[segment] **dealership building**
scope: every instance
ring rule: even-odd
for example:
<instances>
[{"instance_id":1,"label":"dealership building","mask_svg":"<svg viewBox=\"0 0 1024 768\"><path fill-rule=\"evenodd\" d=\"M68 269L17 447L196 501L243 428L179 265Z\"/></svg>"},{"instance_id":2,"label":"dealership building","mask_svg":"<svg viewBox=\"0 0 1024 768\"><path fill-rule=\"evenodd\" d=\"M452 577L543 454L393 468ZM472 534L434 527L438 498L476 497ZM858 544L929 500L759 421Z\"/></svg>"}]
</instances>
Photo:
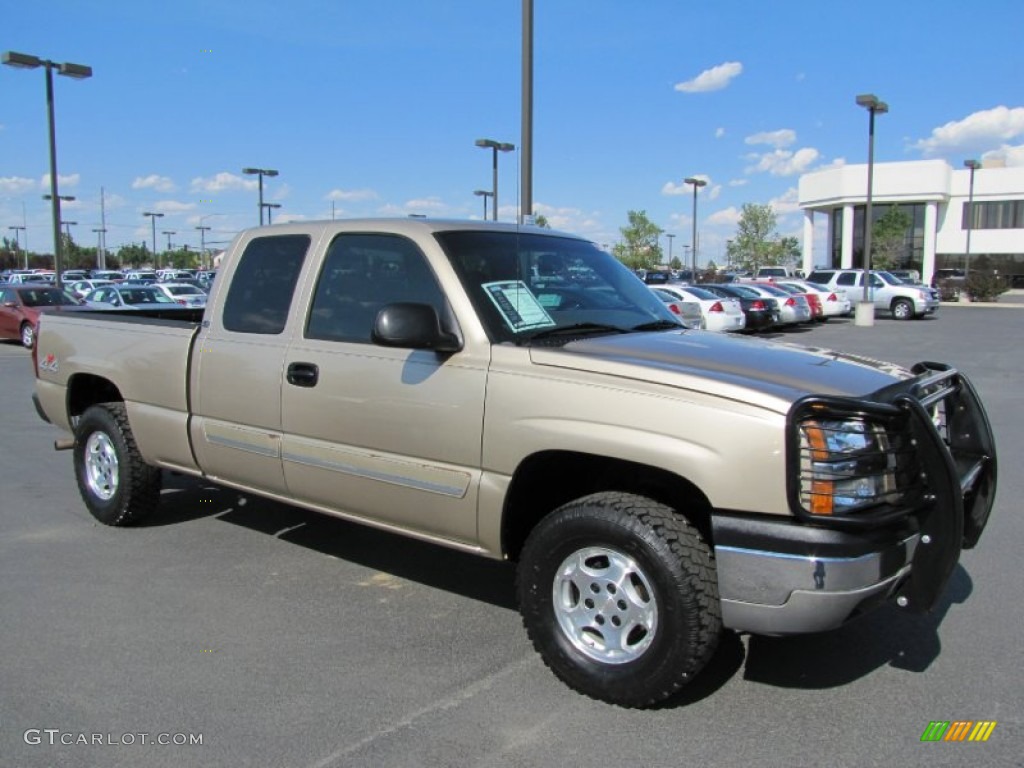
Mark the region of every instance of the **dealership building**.
<instances>
[{"instance_id":1,"label":"dealership building","mask_svg":"<svg viewBox=\"0 0 1024 768\"><path fill-rule=\"evenodd\" d=\"M1006 167L985 162L974 170L952 167L944 159L873 164L872 219L876 221L896 205L910 221L898 267L918 270L924 282L930 282L935 270L944 268L979 269L1012 277L1017 285L1024 283L1024 167ZM862 267L868 165L842 165L802 175L798 190L799 207L804 211L802 269ZM824 248L815 253L815 231L822 223L818 217L823 217L828 228ZM973 220L968 224L968 203L973 198Z\"/></svg>"}]
</instances>

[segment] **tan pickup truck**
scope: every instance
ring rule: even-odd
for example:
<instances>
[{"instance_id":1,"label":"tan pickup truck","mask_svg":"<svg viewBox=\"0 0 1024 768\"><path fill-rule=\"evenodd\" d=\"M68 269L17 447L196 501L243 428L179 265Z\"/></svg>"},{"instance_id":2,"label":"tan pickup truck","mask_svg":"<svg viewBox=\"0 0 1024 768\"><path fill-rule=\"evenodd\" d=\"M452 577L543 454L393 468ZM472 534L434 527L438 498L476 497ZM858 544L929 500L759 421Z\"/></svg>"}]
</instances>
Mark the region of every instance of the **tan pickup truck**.
<instances>
[{"instance_id":1,"label":"tan pickup truck","mask_svg":"<svg viewBox=\"0 0 1024 768\"><path fill-rule=\"evenodd\" d=\"M545 662L562 680L585 694L624 706L650 706L668 697L694 677L710 658L723 628L769 635L827 630L884 601L928 611L941 595L963 547L973 547L986 524L996 489L996 448L985 412L968 379L948 366L924 362L911 370L816 349L685 329L637 277L590 241L570 235L516 225L407 219L305 222L248 230L238 235L224 260L205 311L186 320L91 313L43 318L35 350L37 408L46 420L72 434L74 472L87 508L104 524L123 525L159 510L162 469L172 470L420 539L517 563L517 591L526 630Z\"/></svg>"}]
</instances>

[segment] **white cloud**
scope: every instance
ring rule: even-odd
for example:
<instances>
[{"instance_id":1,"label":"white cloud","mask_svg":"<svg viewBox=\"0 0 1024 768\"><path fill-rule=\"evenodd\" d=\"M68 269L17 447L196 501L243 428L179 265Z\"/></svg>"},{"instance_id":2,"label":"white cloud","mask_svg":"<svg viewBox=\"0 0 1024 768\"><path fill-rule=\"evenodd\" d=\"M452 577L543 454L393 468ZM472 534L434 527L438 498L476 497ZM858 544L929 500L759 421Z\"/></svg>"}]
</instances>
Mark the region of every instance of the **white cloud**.
<instances>
[{"instance_id":1,"label":"white cloud","mask_svg":"<svg viewBox=\"0 0 1024 768\"><path fill-rule=\"evenodd\" d=\"M787 176L800 174L806 171L819 157L819 151L813 148L803 148L795 152L778 149L772 152L759 155L749 155L748 159L756 161L755 165L748 166L744 172L751 173L767 172L775 176Z\"/></svg>"},{"instance_id":2,"label":"white cloud","mask_svg":"<svg viewBox=\"0 0 1024 768\"><path fill-rule=\"evenodd\" d=\"M1002 145L999 149L984 153L981 158L982 162L991 161L1001 162L1008 167L1015 167L1024 166L1024 145L1011 146L1009 145Z\"/></svg>"},{"instance_id":3,"label":"white cloud","mask_svg":"<svg viewBox=\"0 0 1024 768\"><path fill-rule=\"evenodd\" d=\"M706 92L720 90L728 86L731 80L743 72L743 65L738 62L727 62L720 65L707 69L691 80L678 83L674 86L675 90L689 93Z\"/></svg>"},{"instance_id":4,"label":"white cloud","mask_svg":"<svg viewBox=\"0 0 1024 768\"><path fill-rule=\"evenodd\" d=\"M65 176L58 174L58 187L72 187L77 185L80 180L80 174L73 174ZM46 173L41 178L39 184L41 188L48 190L50 186L50 174Z\"/></svg>"},{"instance_id":5,"label":"white cloud","mask_svg":"<svg viewBox=\"0 0 1024 768\"><path fill-rule=\"evenodd\" d=\"M14 195L19 195L31 191L35 188L36 183L33 179L21 177L0 177L0 192L2 192Z\"/></svg>"},{"instance_id":6,"label":"white cloud","mask_svg":"<svg viewBox=\"0 0 1024 768\"><path fill-rule=\"evenodd\" d=\"M258 181L254 179L249 179L227 172L221 172L210 178L196 177L190 184L192 192L217 192L237 190L243 190L252 191L257 189Z\"/></svg>"},{"instance_id":7,"label":"white cloud","mask_svg":"<svg viewBox=\"0 0 1024 768\"><path fill-rule=\"evenodd\" d=\"M187 203L170 200L156 202L153 207L158 212L173 214L181 213L196 209L197 203Z\"/></svg>"},{"instance_id":8,"label":"white cloud","mask_svg":"<svg viewBox=\"0 0 1024 768\"><path fill-rule=\"evenodd\" d=\"M750 145L763 144L767 144L779 149L793 144L796 140L796 132L790 129L781 129L776 131L759 133L749 136L745 139L745 143Z\"/></svg>"},{"instance_id":9,"label":"white cloud","mask_svg":"<svg viewBox=\"0 0 1024 768\"><path fill-rule=\"evenodd\" d=\"M284 183L283 184L275 185L273 189L272 200L282 200L288 197L291 192L290 184Z\"/></svg>"},{"instance_id":10,"label":"white cloud","mask_svg":"<svg viewBox=\"0 0 1024 768\"><path fill-rule=\"evenodd\" d=\"M733 187L738 187L745 186L749 184L749 179L739 178L741 179L733 179L728 182L728 186Z\"/></svg>"},{"instance_id":11,"label":"white cloud","mask_svg":"<svg viewBox=\"0 0 1024 768\"><path fill-rule=\"evenodd\" d=\"M722 191L722 185L715 185L708 188L707 198L710 200L714 200L718 198Z\"/></svg>"},{"instance_id":12,"label":"white cloud","mask_svg":"<svg viewBox=\"0 0 1024 768\"><path fill-rule=\"evenodd\" d=\"M152 174L145 177L137 177L132 183L132 189L153 189L160 192L170 192L175 191L176 187L170 178L156 174Z\"/></svg>"},{"instance_id":13,"label":"white cloud","mask_svg":"<svg viewBox=\"0 0 1024 768\"><path fill-rule=\"evenodd\" d=\"M405 203L405 209L419 212L439 212L447 209L447 206L437 197L423 198L410 200Z\"/></svg>"},{"instance_id":14,"label":"white cloud","mask_svg":"<svg viewBox=\"0 0 1024 768\"><path fill-rule=\"evenodd\" d=\"M344 190L336 188L332 190L325 196L324 200L330 200L350 202L373 200L378 198L377 193L370 189Z\"/></svg>"},{"instance_id":15,"label":"white cloud","mask_svg":"<svg viewBox=\"0 0 1024 768\"><path fill-rule=\"evenodd\" d=\"M715 131L714 135L716 139L724 137L727 131L722 127L718 127Z\"/></svg>"},{"instance_id":16,"label":"white cloud","mask_svg":"<svg viewBox=\"0 0 1024 768\"><path fill-rule=\"evenodd\" d=\"M913 146L927 156L932 156L954 151L974 148L999 141L1006 141L1024 134L1024 107L1011 108L1000 106L989 110L978 111L959 121L952 121L933 130L929 138L917 141Z\"/></svg>"},{"instance_id":17,"label":"white cloud","mask_svg":"<svg viewBox=\"0 0 1024 768\"><path fill-rule=\"evenodd\" d=\"M793 213L798 212L800 209L798 202L798 191L796 187L792 187L780 196L769 201L769 204L778 216L783 216Z\"/></svg>"},{"instance_id":18,"label":"white cloud","mask_svg":"<svg viewBox=\"0 0 1024 768\"><path fill-rule=\"evenodd\" d=\"M741 211L734 206L720 210L710 215L707 220L709 224L722 225L735 225L739 223L741 216Z\"/></svg>"}]
</instances>

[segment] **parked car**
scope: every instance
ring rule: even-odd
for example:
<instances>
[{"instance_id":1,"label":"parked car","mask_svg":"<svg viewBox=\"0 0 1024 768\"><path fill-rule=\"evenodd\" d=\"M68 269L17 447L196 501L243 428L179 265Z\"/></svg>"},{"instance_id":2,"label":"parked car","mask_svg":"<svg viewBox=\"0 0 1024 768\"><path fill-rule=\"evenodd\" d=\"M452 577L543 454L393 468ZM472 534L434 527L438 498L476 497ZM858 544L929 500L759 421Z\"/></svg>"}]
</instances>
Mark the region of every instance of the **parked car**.
<instances>
[{"instance_id":1,"label":"parked car","mask_svg":"<svg viewBox=\"0 0 1024 768\"><path fill-rule=\"evenodd\" d=\"M765 266L758 269L754 279L761 281L774 282L782 279L803 277L803 272L794 268L785 266Z\"/></svg>"},{"instance_id":2,"label":"parked car","mask_svg":"<svg viewBox=\"0 0 1024 768\"><path fill-rule=\"evenodd\" d=\"M78 298L83 298L84 296L97 288L108 285L112 285L115 283L111 280L93 279L81 279L74 282L65 283L66 289Z\"/></svg>"},{"instance_id":3,"label":"parked car","mask_svg":"<svg viewBox=\"0 0 1024 768\"><path fill-rule=\"evenodd\" d=\"M921 284L921 275L917 270L909 269L892 269L887 271L892 275L909 284Z\"/></svg>"},{"instance_id":4,"label":"parked car","mask_svg":"<svg viewBox=\"0 0 1024 768\"><path fill-rule=\"evenodd\" d=\"M870 274L869 289L868 294L876 309L890 313L894 319L906 320L935 313L940 303L939 292L930 287L907 285L887 272L874 270ZM831 287L845 287L856 298L863 295L864 269L825 269L813 271L808 280Z\"/></svg>"},{"instance_id":5,"label":"parked car","mask_svg":"<svg viewBox=\"0 0 1024 768\"><path fill-rule=\"evenodd\" d=\"M139 284L147 284L157 282L159 278L156 272L152 270L130 270L125 273L124 282L131 282Z\"/></svg>"},{"instance_id":6,"label":"parked car","mask_svg":"<svg viewBox=\"0 0 1024 768\"><path fill-rule=\"evenodd\" d=\"M192 285L180 283L165 283L159 282L153 284L153 287L161 291L167 296L177 303L183 306L194 307L206 307L207 293L199 287Z\"/></svg>"},{"instance_id":7,"label":"parked car","mask_svg":"<svg viewBox=\"0 0 1024 768\"><path fill-rule=\"evenodd\" d=\"M742 286L757 292L761 297L773 298L777 300L780 316L780 325L792 325L810 322L812 317L809 303L804 296L791 294L775 286L761 283L743 283Z\"/></svg>"},{"instance_id":8,"label":"parked car","mask_svg":"<svg viewBox=\"0 0 1024 768\"><path fill-rule=\"evenodd\" d=\"M667 285L660 288L683 301L695 301L699 304L702 315L702 328L711 331L742 331L746 325L746 320L739 300L732 298L724 298L699 286L689 286Z\"/></svg>"},{"instance_id":9,"label":"parked car","mask_svg":"<svg viewBox=\"0 0 1024 768\"><path fill-rule=\"evenodd\" d=\"M112 284L100 287L86 294L84 299L89 306L96 308L140 309L176 305L175 300L153 286L141 285Z\"/></svg>"},{"instance_id":10,"label":"parked car","mask_svg":"<svg viewBox=\"0 0 1024 768\"><path fill-rule=\"evenodd\" d=\"M803 280L776 281L782 287L791 286L810 293L816 294L822 307L823 315L820 319L823 323L832 317L841 317L848 316L852 310L852 303L844 289L829 287Z\"/></svg>"},{"instance_id":11,"label":"parked car","mask_svg":"<svg viewBox=\"0 0 1024 768\"><path fill-rule=\"evenodd\" d=\"M99 279L110 280L116 282L122 281L125 279L125 275L122 271L116 270L92 270L90 274L90 279Z\"/></svg>"},{"instance_id":12,"label":"parked car","mask_svg":"<svg viewBox=\"0 0 1024 768\"><path fill-rule=\"evenodd\" d=\"M659 297L686 328L691 329L701 329L703 325L703 316L699 302L683 299L659 286L650 288L654 294Z\"/></svg>"},{"instance_id":13,"label":"parked car","mask_svg":"<svg viewBox=\"0 0 1024 768\"><path fill-rule=\"evenodd\" d=\"M57 311L82 308L82 303L57 287L46 285L14 284L5 286L0 293L0 338L20 340L24 347L32 348L40 314L49 311Z\"/></svg>"},{"instance_id":14,"label":"parked car","mask_svg":"<svg viewBox=\"0 0 1024 768\"><path fill-rule=\"evenodd\" d=\"M89 274L87 270L81 270L75 269L73 270L65 270L62 274L62 281L64 284L68 284L87 279L89 278Z\"/></svg>"},{"instance_id":15,"label":"parked car","mask_svg":"<svg viewBox=\"0 0 1024 768\"><path fill-rule=\"evenodd\" d=\"M825 320L824 311L819 297L816 292L812 292L805 288L789 284L785 285L778 281L766 283L767 285L777 287L782 290L795 296L802 296L807 302L811 311L811 322L821 322Z\"/></svg>"},{"instance_id":16,"label":"parked car","mask_svg":"<svg viewBox=\"0 0 1024 768\"><path fill-rule=\"evenodd\" d=\"M765 330L781 323L781 316L776 298L762 296L755 291L748 290L746 286L736 283L725 284L703 284L699 287L724 298L734 298L740 301L741 308L745 315L745 330L750 331Z\"/></svg>"}]
</instances>

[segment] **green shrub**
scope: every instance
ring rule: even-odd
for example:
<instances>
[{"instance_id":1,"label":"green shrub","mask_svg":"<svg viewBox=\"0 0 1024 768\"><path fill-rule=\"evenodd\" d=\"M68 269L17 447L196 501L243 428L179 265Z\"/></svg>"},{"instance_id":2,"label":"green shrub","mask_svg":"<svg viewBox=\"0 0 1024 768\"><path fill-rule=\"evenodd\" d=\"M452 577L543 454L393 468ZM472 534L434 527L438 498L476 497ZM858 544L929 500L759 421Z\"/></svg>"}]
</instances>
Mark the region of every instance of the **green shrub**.
<instances>
[{"instance_id":1,"label":"green shrub","mask_svg":"<svg viewBox=\"0 0 1024 768\"><path fill-rule=\"evenodd\" d=\"M991 272L971 271L968 275L964 284L963 291L971 302L997 302L999 295L1009 290L1005 279Z\"/></svg>"}]
</instances>

